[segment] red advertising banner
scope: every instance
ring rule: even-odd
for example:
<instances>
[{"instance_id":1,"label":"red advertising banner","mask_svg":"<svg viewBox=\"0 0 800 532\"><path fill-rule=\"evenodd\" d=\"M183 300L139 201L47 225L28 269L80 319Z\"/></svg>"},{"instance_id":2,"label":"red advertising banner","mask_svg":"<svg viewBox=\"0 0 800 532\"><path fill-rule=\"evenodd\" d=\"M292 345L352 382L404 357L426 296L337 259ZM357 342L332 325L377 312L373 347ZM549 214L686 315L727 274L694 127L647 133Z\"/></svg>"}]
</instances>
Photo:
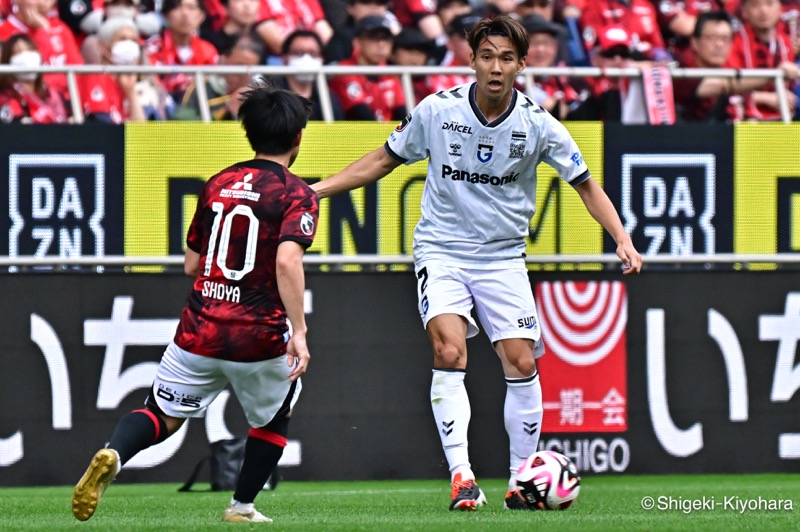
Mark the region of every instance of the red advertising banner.
<instances>
[{"instance_id":1,"label":"red advertising banner","mask_svg":"<svg viewBox=\"0 0 800 532\"><path fill-rule=\"evenodd\" d=\"M627 430L627 360L626 335L628 300L625 284L617 281L587 282L539 282L536 287L536 295L547 355L538 361L542 384L544 408L543 432L621 432Z\"/></svg>"}]
</instances>

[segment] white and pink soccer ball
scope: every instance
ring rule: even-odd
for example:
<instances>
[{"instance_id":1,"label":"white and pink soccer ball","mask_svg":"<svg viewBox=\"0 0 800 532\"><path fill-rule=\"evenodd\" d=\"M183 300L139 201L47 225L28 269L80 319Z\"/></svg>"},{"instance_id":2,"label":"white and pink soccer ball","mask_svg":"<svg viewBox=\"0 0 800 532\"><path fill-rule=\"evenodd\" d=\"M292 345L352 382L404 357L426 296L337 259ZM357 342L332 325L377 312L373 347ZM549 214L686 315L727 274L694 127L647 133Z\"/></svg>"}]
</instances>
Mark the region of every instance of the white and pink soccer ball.
<instances>
[{"instance_id":1,"label":"white and pink soccer ball","mask_svg":"<svg viewBox=\"0 0 800 532\"><path fill-rule=\"evenodd\" d=\"M580 478L575 465L568 457L553 451L539 451L530 456L519 468L516 477L517 486L528 507L534 510L563 510L569 507L578 497L580 490Z\"/></svg>"}]
</instances>

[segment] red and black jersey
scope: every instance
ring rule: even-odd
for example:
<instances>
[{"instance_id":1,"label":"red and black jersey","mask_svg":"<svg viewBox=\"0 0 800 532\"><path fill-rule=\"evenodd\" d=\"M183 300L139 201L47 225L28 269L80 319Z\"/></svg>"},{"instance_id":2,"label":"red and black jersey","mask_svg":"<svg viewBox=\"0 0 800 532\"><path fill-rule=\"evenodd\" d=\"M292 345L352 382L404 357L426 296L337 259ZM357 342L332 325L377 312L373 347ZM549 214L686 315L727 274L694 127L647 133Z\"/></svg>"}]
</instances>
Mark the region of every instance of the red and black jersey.
<instances>
[{"instance_id":1,"label":"red and black jersey","mask_svg":"<svg viewBox=\"0 0 800 532\"><path fill-rule=\"evenodd\" d=\"M199 254L199 272L182 313L174 342L183 349L195 354L226 360L249 362L276 358L286 353L286 312L279 294L276 278L276 260L279 243L292 240L306 248L312 244L316 229L318 214L318 197L301 179L282 166L272 161L257 159L234 165L213 176L206 184L199 198L196 211L187 235L187 247Z\"/></svg>"}]
</instances>

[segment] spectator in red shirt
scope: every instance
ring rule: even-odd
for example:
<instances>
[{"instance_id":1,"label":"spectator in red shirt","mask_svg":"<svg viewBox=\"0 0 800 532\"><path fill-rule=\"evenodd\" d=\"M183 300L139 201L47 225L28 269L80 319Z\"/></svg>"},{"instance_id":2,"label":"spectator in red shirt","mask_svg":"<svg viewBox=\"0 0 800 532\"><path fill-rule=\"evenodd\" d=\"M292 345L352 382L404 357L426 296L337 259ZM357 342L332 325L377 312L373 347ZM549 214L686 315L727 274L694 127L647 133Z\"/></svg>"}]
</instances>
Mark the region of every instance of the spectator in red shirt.
<instances>
[{"instance_id":1,"label":"spectator in red shirt","mask_svg":"<svg viewBox=\"0 0 800 532\"><path fill-rule=\"evenodd\" d=\"M15 4L16 8L14 14L10 15L0 26L0 41L5 42L13 35L22 33L29 35L36 44L44 65L60 66L84 63L72 31L58 18L54 8L54 0L16 0ZM43 77L47 85L59 91L66 101L70 98L65 74L49 74Z\"/></svg>"},{"instance_id":2,"label":"spectator in red shirt","mask_svg":"<svg viewBox=\"0 0 800 532\"><path fill-rule=\"evenodd\" d=\"M311 30L297 30L288 36L284 41L282 53L284 64L290 67L318 68L322 66L322 53L323 45L318 35ZM317 87L315 74L293 74L270 79L275 88L284 88L308 99L312 104L312 110L309 121L319 121L324 119L320 98ZM329 94L333 120L344 120L345 117L337 97L333 94Z\"/></svg>"},{"instance_id":3,"label":"spectator in red shirt","mask_svg":"<svg viewBox=\"0 0 800 532\"><path fill-rule=\"evenodd\" d=\"M448 37L446 45L448 50L442 62L442 66L449 67L463 67L470 66L471 62L472 50L466 36L473 26L482 19L481 15L474 12L458 16L453 19L447 31ZM448 90L454 86L475 81L475 76L468 74L436 74L427 77L427 93L432 94L444 90Z\"/></svg>"},{"instance_id":4,"label":"spectator in red shirt","mask_svg":"<svg viewBox=\"0 0 800 532\"><path fill-rule=\"evenodd\" d=\"M580 23L583 29L583 37L588 51L596 46L599 32L603 28L610 26L622 26L631 34L634 55L634 59L644 59L657 61L670 60L671 58L665 49L665 44L658 25L655 7L649 0L594 0L586 3L581 15Z\"/></svg>"},{"instance_id":5,"label":"spectator in red shirt","mask_svg":"<svg viewBox=\"0 0 800 532\"><path fill-rule=\"evenodd\" d=\"M702 13L716 11L724 11L726 6L726 0L660 0L656 3L658 10L657 16L662 35L665 39L671 54L680 61L688 58L681 58L681 54L693 55L688 42L693 35L698 16Z\"/></svg>"},{"instance_id":6,"label":"spectator in red shirt","mask_svg":"<svg viewBox=\"0 0 800 532\"><path fill-rule=\"evenodd\" d=\"M63 99L59 93L46 85L41 74L32 73L0 74L0 122L43 123L63 123L67 121L67 114ZM24 34L16 34L7 40L0 51L0 64L9 65L21 68L41 66L41 57L32 39Z\"/></svg>"},{"instance_id":7,"label":"spectator in red shirt","mask_svg":"<svg viewBox=\"0 0 800 532\"><path fill-rule=\"evenodd\" d=\"M392 10L400 23L404 27L415 27L421 31L427 38L435 40L438 45L442 45L446 38L445 28L436 11L436 2L432 0L393 0L392 5Z\"/></svg>"},{"instance_id":8,"label":"spectator in red shirt","mask_svg":"<svg viewBox=\"0 0 800 532\"><path fill-rule=\"evenodd\" d=\"M252 76L246 73L241 74L211 75L206 77L205 89L209 113L212 120L237 120L242 95L251 88ZM223 65L254 66L258 65L264 53L264 45L258 36L251 34L242 34L220 57L219 63ZM181 105L176 111L173 118L177 120L198 120L202 117L196 84L192 83L187 90Z\"/></svg>"},{"instance_id":9,"label":"spectator in red shirt","mask_svg":"<svg viewBox=\"0 0 800 532\"><path fill-rule=\"evenodd\" d=\"M344 75L332 77L330 81L330 89L338 98L348 120L373 120L382 121L401 120L406 114L405 98L399 78L395 76L376 75ZM393 35L389 21L382 17L367 16L356 25L353 45L355 50L353 57L339 62L343 66L376 66L385 65L392 51Z\"/></svg>"},{"instance_id":10,"label":"spectator in red shirt","mask_svg":"<svg viewBox=\"0 0 800 532\"><path fill-rule=\"evenodd\" d=\"M266 44L271 55L279 56L281 51L283 42L288 35L299 29L312 30L318 35L324 44L328 42L333 34L333 30L327 20L318 0L262 0L266 8L264 20L257 25L256 30Z\"/></svg>"},{"instance_id":11,"label":"spectator in red shirt","mask_svg":"<svg viewBox=\"0 0 800 532\"><path fill-rule=\"evenodd\" d=\"M439 17L444 28L448 28L454 18L471 12L472 8L468 0L439 0L437 3L436 12Z\"/></svg>"},{"instance_id":12,"label":"spectator in red shirt","mask_svg":"<svg viewBox=\"0 0 800 532\"><path fill-rule=\"evenodd\" d=\"M201 0L163 0L162 11L166 21L166 28L161 35L154 36L147 41L147 49L151 62L156 65L212 65L218 63L218 53L214 45L196 36L205 17L205 11ZM182 74L166 75L162 81L175 102L182 101L183 94L193 80L191 75Z\"/></svg>"},{"instance_id":13,"label":"spectator in red shirt","mask_svg":"<svg viewBox=\"0 0 800 532\"><path fill-rule=\"evenodd\" d=\"M581 103L581 98L577 90L571 85L566 77L552 76L535 76L533 87L524 87L526 94L538 104L560 120L565 120L573 109L577 109ZM561 26L535 15L524 18L522 24L528 33L529 41L529 46L525 62L527 67L542 67L561 66L557 59L559 38L565 33Z\"/></svg>"},{"instance_id":14,"label":"spectator in red shirt","mask_svg":"<svg viewBox=\"0 0 800 532\"><path fill-rule=\"evenodd\" d=\"M355 35L355 26L359 21L368 16L377 16L382 17L389 21L394 35L398 34L402 27L394 15L388 9L388 0L347 0L346 10L348 15L343 25L337 28L332 37L324 46L323 53L326 63L336 62L353 57L353 39Z\"/></svg>"},{"instance_id":15,"label":"spectator in red shirt","mask_svg":"<svg viewBox=\"0 0 800 532\"><path fill-rule=\"evenodd\" d=\"M136 89L137 75L132 73L118 74L100 74L80 75L81 93L84 113L87 121L95 121L118 124L128 121L142 121L147 118ZM140 60L141 54L138 30L134 22L129 18L117 17L103 22L97 34L101 49L102 64L135 64Z\"/></svg>"},{"instance_id":16,"label":"spectator in red shirt","mask_svg":"<svg viewBox=\"0 0 800 532\"><path fill-rule=\"evenodd\" d=\"M415 28L404 28L394 39L392 52L390 63L396 65L417 67L427 65L435 46L434 41L427 38L422 32ZM430 94L427 82L427 76L414 76L412 79L412 84L414 88L415 100L415 104Z\"/></svg>"},{"instance_id":17,"label":"spectator in red shirt","mask_svg":"<svg viewBox=\"0 0 800 532\"><path fill-rule=\"evenodd\" d=\"M784 68L788 80L797 80L800 70L794 62L795 57L789 37L778 30L782 10L779 0L743 0L740 7L744 23L733 39L733 49L729 61L732 68ZM780 120L780 103L774 84L771 83L752 93L745 101L745 118L761 120ZM786 90L786 98L792 115L797 105L797 97L791 90ZM787 89L792 86L787 80Z\"/></svg>"},{"instance_id":18,"label":"spectator in red shirt","mask_svg":"<svg viewBox=\"0 0 800 532\"><path fill-rule=\"evenodd\" d=\"M201 25L200 37L212 43L220 54L230 48L240 36L249 32L260 19L260 0L222 0L221 5L225 15L225 21L221 28L214 30L207 20Z\"/></svg>"},{"instance_id":19,"label":"spectator in red shirt","mask_svg":"<svg viewBox=\"0 0 800 532\"><path fill-rule=\"evenodd\" d=\"M623 102L628 96L629 80L622 78L611 78L603 76L599 78L586 78L591 94L584 104L583 109L583 119L596 120L601 120L605 122L620 122L622 118L622 110ZM612 25L602 29L598 34L597 41L597 47L591 52L592 65L602 69L609 68L626 68L632 64L632 36L626 29L621 26Z\"/></svg>"},{"instance_id":20,"label":"spectator in red shirt","mask_svg":"<svg viewBox=\"0 0 800 532\"><path fill-rule=\"evenodd\" d=\"M676 116L681 121L728 122L740 119L736 110L741 106L741 97L732 97L737 91L734 79L707 77L705 78L677 78L673 80L673 87L676 104ZM724 11L712 11L703 13L698 17L690 44L691 53L682 55L681 66L688 68L721 68L726 66L732 46L733 35L732 18ZM741 82L752 83L752 79L744 78Z\"/></svg>"}]
</instances>

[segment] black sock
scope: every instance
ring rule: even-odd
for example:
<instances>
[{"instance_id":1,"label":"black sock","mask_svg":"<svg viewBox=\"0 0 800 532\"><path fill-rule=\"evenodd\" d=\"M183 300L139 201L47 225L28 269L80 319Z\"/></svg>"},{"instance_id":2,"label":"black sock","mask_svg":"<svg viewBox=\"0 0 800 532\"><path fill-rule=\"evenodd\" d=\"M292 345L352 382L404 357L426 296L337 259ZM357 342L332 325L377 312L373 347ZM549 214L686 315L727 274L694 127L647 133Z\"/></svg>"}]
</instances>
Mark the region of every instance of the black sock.
<instances>
[{"instance_id":1,"label":"black sock","mask_svg":"<svg viewBox=\"0 0 800 532\"><path fill-rule=\"evenodd\" d=\"M109 443L107 447L116 450L120 457L121 464L125 463L140 451L163 441L168 437L166 425L161 417L148 410L136 410L127 414L120 419L113 432Z\"/></svg>"},{"instance_id":2,"label":"black sock","mask_svg":"<svg viewBox=\"0 0 800 532\"><path fill-rule=\"evenodd\" d=\"M244 459L233 498L237 501L244 503L252 503L274 470L283 452L285 444L281 445L253 436L251 432L246 441Z\"/></svg>"}]
</instances>

